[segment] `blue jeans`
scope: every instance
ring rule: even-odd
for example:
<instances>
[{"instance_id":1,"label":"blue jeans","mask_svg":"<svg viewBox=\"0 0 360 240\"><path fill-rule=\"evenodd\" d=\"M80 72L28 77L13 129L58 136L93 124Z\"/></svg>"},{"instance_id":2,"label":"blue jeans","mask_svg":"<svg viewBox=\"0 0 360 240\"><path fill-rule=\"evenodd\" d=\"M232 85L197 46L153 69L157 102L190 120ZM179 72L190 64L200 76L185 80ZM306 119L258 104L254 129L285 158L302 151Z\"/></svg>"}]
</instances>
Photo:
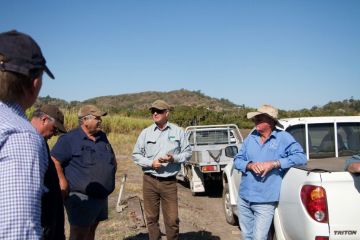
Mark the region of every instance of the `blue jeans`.
<instances>
[{"instance_id":1,"label":"blue jeans","mask_svg":"<svg viewBox=\"0 0 360 240\"><path fill-rule=\"evenodd\" d=\"M240 226L244 240L266 240L268 235L269 230L273 219L275 207L277 202L256 203L248 201L239 197L238 200L238 213Z\"/></svg>"}]
</instances>

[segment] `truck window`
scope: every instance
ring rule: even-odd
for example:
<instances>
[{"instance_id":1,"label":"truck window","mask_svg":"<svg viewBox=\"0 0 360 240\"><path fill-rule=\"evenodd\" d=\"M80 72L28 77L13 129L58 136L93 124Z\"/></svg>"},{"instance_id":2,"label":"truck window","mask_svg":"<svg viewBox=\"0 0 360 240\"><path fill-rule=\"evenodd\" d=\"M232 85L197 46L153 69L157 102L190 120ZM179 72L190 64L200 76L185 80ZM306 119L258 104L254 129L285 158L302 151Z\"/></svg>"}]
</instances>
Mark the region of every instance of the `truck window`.
<instances>
[{"instance_id":1,"label":"truck window","mask_svg":"<svg viewBox=\"0 0 360 240\"><path fill-rule=\"evenodd\" d=\"M338 155L341 156L352 156L352 155L360 153L360 123L338 123L337 125L338 137Z\"/></svg>"},{"instance_id":2,"label":"truck window","mask_svg":"<svg viewBox=\"0 0 360 240\"><path fill-rule=\"evenodd\" d=\"M228 144L229 142L229 138L227 129L223 129L225 130L204 130L193 132L190 133L189 140L190 144L193 145L196 143L196 145L203 145L222 144Z\"/></svg>"},{"instance_id":3,"label":"truck window","mask_svg":"<svg viewBox=\"0 0 360 240\"><path fill-rule=\"evenodd\" d=\"M303 124L299 125L297 125L288 127L286 130L288 132L294 137L297 142L299 142L303 149L306 154L307 149L306 146L305 129L305 125Z\"/></svg>"},{"instance_id":4,"label":"truck window","mask_svg":"<svg viewBox=\"0 0 360 240\"><path fill-rule=\"evenodd\" d=\"M322 158L335 157L335 147L334 128L334 124L330 123L326 123L322 124L309 124L308 126L309 148L309 157L312 158Z\"/></svg>"}]
</instances>

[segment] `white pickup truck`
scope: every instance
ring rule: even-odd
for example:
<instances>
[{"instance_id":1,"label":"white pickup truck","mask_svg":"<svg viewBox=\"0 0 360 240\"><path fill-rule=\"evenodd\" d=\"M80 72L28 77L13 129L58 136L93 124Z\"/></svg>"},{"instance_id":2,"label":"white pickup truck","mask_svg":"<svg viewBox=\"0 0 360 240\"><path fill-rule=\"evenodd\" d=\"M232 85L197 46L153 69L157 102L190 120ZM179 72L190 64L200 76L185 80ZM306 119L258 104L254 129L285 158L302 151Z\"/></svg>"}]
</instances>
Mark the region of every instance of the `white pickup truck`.
<instances>
[{"instance_id":1,"label":"white pickup truck","mask_svg":"<svg viewBox=\"0 0 360 240\"><path fill-rule=\"evenodd\" d=\"M238 150L238 146L242 143L243 138L236 124L223 124L221 125L208 125L190 126L185 129L185 131L189 139L192 151L192 157L190 161L182 165L182 169L178 175L177 178L184 181L189 182L192 195L205 192L209 187L214 188L214 186L218 185L221 192L222 172L226 165L233 160L234 157Z\"/></svg>"},{"instance_id":2,"label":"white pickup truck","mask_svg":"<svg viewBox=\"0 0 360 240\"><path fill-rule=\"evenodd\" d=\"M356 154L360 153L360 116L346 117L312 117L281 119L280 123L284 126L284 130L290 132L303 147L308 159L307 166L289 168L283 179L278 206L275 211L272 228L269 234L269 239L288 240L318 240L347 239L356 240L360 239L360 176L352 175L344 170L345 160ZM233 163L229 163L223 171L223 204L227 222L231 224L237 224L237 205L238 191L242 173L233 168Z\"/></svg>"}]
</instances>

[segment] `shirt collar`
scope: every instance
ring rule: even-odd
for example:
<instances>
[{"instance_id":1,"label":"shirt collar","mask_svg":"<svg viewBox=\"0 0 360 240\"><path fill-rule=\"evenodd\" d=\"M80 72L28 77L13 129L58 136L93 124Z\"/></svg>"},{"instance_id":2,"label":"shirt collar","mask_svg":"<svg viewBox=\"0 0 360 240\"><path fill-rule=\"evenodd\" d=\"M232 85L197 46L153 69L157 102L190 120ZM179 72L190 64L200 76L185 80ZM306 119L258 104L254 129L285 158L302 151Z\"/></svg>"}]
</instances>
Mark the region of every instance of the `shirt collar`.
<instances>
[{"instance_id":1,"label":"shirt collar","mask_svg":"<svg viewBox=\"0 0 360 240\"><path fill-rule=\"evenodd\" d=\"M81 139L89 139L89 138L82 128L81 127L80 125L78 128L79 133L81 137ZM95 141L97 141L101 136L100 132L99 132L93 137L95 137Z\"/></svg>"},{"instance_id":2,"label":"shirt collar","mask_svg":"<svg viewBox=\"0 0 360 240\"><path fill-rule=\"evenodd\" d=\"M28 120L24 111L20 105L20 104L12 102L4 102L0 101L0 105L3 105L8 108L16 114L23 118L27 119Z\"/></svg>"},{"instance_id":3,"label":"shirt collar","mask_svg":"<svg viewBox=\"0 0 360 240\"><path fill-rule=\"evenodd\" d=\"M279 129L278 131L275 127L274 129L270 135L268 139L273 138L277 139L275 138L277 138L277 133L278 135ZM259 137L260 135L258 131L256 130L254 130L252 134L253 137Z\"/></svg>"},{"instance_id":4,"label":"shirt collar","mask_svg":"<svg viewBox=\"0 0 360 240\"><path fill-rule=\"evenodd\" d=\"M168 128L171 129L171 124L170 126L169 122L167 122L166 125L163 130L160 130L160 129L154 122L153 131L159 130L160 131L164 131Z\"/></svg>"}]
</instances>

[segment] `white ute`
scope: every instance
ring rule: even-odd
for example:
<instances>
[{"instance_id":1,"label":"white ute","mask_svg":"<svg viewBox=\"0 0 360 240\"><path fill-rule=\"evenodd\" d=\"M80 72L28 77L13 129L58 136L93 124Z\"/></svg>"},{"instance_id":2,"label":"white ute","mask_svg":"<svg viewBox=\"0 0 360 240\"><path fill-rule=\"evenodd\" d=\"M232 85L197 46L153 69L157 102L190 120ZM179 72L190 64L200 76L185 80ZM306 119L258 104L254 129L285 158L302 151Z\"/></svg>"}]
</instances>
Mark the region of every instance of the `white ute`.
<instances>
[{"instance_id":1,"label":"white ute","mask_svg":"<svg viewBox=\"0 0 360 240\"><path fill-rule=\"evenodd\" d=\"M308 159L307 166L295 167L288 170L283 179L280 195L279 203L275 211L272 228L269 234L269 239L288 240L332 240L341 239L356 240L360 239L360 176L352 175L344 170L345 160L356 154L360 154L360 116L349 116L347 117L310 117L281 119L280 123L284 126L284 130L290 132L303 147ZM233 167L233 163L229 163L223 171L223 202L227 223L236 224L238 190L241 177L241 173Z\"/></svg>"},{"instance_id":2,"label":"white ute","mask_svg":"<svg viewBox=\"0 0 360 240\"><path fill-rule=\"evenodd\" d=\"M218 183L219 188L221 191L222 177L222 172L226 165L233 160L234 156L238 152L238 148L241 144L243 140L242 136L236 124L224 124L222 125L210 125L188 126L185 130L188 136L192 151L192 157L190 161L182 165L182 171L177 175L178 179L189 182L192 195L205 192L206 188L210 186L210 183Z\"/></svg>"}]
</instances>

